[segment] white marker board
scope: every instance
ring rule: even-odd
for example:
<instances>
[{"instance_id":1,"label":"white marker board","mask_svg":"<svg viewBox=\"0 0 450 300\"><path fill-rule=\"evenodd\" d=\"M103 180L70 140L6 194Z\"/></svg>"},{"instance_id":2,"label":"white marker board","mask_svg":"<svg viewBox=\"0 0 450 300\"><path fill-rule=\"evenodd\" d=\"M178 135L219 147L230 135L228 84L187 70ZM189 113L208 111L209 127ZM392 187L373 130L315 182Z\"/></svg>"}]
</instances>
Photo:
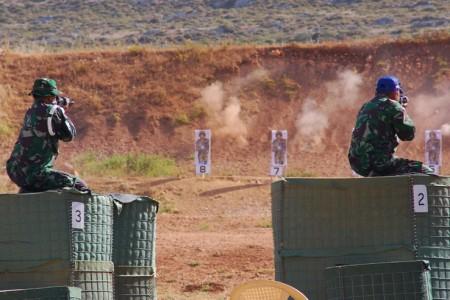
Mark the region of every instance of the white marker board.
<instances>
[{"instance_id":1,"label":"white marker board","mask_svg":"<svg viewBox=\"0 0 450 300\"><path fill-rule=\"evenodd\" d=\"M72 202L72 228L75 229L84 229L85 209L85 204L81 202Z\"/></svg>"}]
</instances>

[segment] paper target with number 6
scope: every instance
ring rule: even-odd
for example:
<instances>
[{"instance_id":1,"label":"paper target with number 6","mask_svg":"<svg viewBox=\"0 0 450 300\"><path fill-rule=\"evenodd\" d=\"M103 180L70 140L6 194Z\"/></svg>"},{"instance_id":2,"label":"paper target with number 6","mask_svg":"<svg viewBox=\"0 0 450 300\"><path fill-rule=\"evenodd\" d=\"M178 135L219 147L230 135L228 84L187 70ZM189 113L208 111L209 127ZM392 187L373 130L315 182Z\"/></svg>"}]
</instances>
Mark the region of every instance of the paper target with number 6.
<instances>
[{"instance_id":1,"label":"paper target with number 6","mask_svg":"<svg viewBox=\"0 0 450 300\"><path fill-rule=\"evenodd\" d=\"M210 174L211 168L211 130L207 129L200 129L195 131L195 147L194 158L196 169L196 175Z\"/></svg>"}]
</instances>

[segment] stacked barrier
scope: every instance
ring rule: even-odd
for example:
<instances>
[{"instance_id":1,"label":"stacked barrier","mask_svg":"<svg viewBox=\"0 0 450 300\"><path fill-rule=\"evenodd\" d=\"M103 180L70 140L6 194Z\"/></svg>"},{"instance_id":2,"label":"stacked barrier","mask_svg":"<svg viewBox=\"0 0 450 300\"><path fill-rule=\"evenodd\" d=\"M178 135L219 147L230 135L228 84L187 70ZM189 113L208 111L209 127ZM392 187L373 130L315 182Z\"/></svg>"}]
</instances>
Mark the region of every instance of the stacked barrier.
<instances>
[{"instance_id":1,"label":"stacked barrier","mask_svg":"<svg viewBox=\"0 0 450 300\"><path fill-rule=\"evenodd\" d=\"M32 289L16 290L0 291L0 300L50 300L48 299L57 300L81 300L81 288L69 287L64 286L62 287L56 287L40 288Z\"/></svg>"},{"instance_id":2,"label":"stacked barrier","mask_svg":"<svg viewBox=\"0 0 450 300\"><path fill-rule=\"evenodd\" d=\"M147 197L119 194L108 195L86 194L71 190L60 190L28 194L4 194L0 196L0 290L39 288L53 286L72 286L82 289L82 300L141 299L156 299L155 265L155 238L156 214L158 210L158 202ZM20 291L21 295L42 291L52 293L61 290L43 289L33 289L28 292ZM113 244L114 235L116 239Z\"/></svg>"},{"instance_id":3,"label":"stacked barrier","mask_svg":"<svg viewBox=\"0 0 450 300\"><path fill-rule=\"evenodd\" d=\"M432 300L429 268L429 264L425 261L407 261L405 262L397 262L368 264L339 266L326 269L325 275L327 283L327 290L328 300L336 300L383 299L403 299Z\"/></svg>"},{"instance_id":4,"label":"stacked barrier","mask_svg":"<svg viewBox=\"0 0 450 300\"><path fill-rule=\"evenodd\" d=\"M155 259L155 237L156 231L155 222L158 209L158 202L148 197L139 197L132 195L125 195L112 195L116 203L117 210L114 221L114 253L113 258L115 266L115 289L116 299L125 300L149 300L156 299L156 285L155 278L156 274Z\"/></svg>"},{"instance_id":5,"label":"stacked barrier","mask_svg":"<svg viewBox=\"0 0 450 300\"><path fill-rule=\"evenodd\" d=\"M78 287L82 289L82 299L106 300L113 299L113 273L114 269L112 260L113 228L113 202L109 196L81 194L75 191L63 190L29 194L22 194L0 195L0 289L10 289L33 288L58 285Z\"/></svg>"},{"instance_id":6,"label":"stacked barrier","mask_svg":"<svg viewBox=\"0 0 450 300\"><path fill-rule=\"evenodd\" d=\"M360 264L415 260L429 260L431 268L431 280L433 299L450 299L450 233L450 177L418 176L403 176L368 178L338 178L334 179L290 178L272 184L272 209L275 251L275 265L276 279L290 284L303 291L309 298L319 300L326 299L326 291L324 269L338 265ZM413 189L414 185L424 185L428 194L428 212L414 212Z\"/></svg>"}]
</instances>

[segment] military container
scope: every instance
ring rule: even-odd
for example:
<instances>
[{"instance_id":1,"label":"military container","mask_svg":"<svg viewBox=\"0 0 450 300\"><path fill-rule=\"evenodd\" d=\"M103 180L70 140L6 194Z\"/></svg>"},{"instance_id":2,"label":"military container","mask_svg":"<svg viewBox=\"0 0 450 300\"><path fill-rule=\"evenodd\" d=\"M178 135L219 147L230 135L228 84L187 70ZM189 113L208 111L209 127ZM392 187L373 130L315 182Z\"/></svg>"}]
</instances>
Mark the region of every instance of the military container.
<instances>
[{"instance_id":1,"label":"military container","mask_svg":"<svg viewBox=\"0 0 450 300\"><path fill-rule=\"evenodd\" d=\"M449 245L450 211L450 178L444 177L415 175L411 176L377 177L373 178L290 178L272 183L272 207L276 279L290 284L299 289L312 299L322 300L326 299L324 269L338 265L361 264L395 261L420 260L429 260L431 268L431 285L434 299L450 299L450 249Z\"/></svg>"},{"instance_id":2,"label":"military container","mask_svg":"<svg viewBox=\"0 0 450 300\"><path fill-rule=\"evenodd\" d=\"M112 259L113 217L113 202L110 196L85 194L70 190L60 190L26 194L4 194L0 196L0 289L12 289L31 288L56 285L68 285L82 288L82 299L113 299L113 273L114 269Z\"/></svg>"}]
</instances>

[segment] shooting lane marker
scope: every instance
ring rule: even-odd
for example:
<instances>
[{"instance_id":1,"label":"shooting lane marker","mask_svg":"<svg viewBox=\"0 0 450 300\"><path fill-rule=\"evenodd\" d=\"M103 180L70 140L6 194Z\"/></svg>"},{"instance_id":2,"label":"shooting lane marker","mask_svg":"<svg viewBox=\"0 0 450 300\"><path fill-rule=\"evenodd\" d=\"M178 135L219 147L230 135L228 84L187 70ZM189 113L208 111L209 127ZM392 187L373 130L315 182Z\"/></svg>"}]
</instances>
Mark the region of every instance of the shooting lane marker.
<instances>
[{"instance_id":1,"label":"shooting lane marker","mask_svg":"<svg viewBox=\"0 0 450 300\"><path fill-rule=\"evenodd\" d=\"M414 208L414 212L417 213L428 213L428 204L427 187L424 185L413 185L413 192Z\"/></svg>"},{"instance_id":2,"label":"shooting lane marker","mask_svg":"<svg viewBox=\"0 0 450 300\"><path fill-rule=\"evenodd\" d=\"M84 230L84 218L85 204L81 202L72 202L72 228L75 229L79 229Z\"/></svg>"}]
</instances>

